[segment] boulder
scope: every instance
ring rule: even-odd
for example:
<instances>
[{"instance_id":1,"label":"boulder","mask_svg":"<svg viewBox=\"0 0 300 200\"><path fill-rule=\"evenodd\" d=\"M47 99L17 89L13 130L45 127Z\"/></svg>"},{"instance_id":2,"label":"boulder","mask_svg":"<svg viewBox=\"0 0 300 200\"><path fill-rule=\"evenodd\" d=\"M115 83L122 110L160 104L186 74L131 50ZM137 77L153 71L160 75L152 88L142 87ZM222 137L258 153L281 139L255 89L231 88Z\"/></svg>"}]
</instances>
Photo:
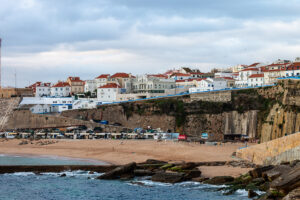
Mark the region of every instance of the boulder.
<instances>
[{"instance_id":1,"label":"boulder","mask_svg":"<svg viewBox=\"0 0 300 200\"><path fill-rule=\"evenodd\" d=\"M248 198L252 198L251 199L259 195L254 191L252 190L248 190Z\"/></svg>"},{"instance_id":2,"label":"boulder","mask_svg":"<svg viewBox=\"0 0 300 200\"><path fill-rule=\"evenodd\" d=\"M136 163L134 162L127 164L116 168L96 178L99 179L106 179L108 180L113 179L117 179L121 178L122 175L124 175L128 176L129 174L133 174L133 172L136 167Z\"/></svg>"},{"instance_id":3,"label":"boulder","mask_svg":"<svg viewBox=\"0 0 300 200\"><path fill-rule=\"evenodd\" d=\"M148 159L148 161L147 159L145 163L141 163L144 164L160 164L164 165L168 163L167 162L158 160L150 159Z\"/></svg>"},{"instance_id":4,"label":"boulder","mask_svg":"<svg viewBox=\"0 0 300 200\"><path fill-rule=\"evenodd\" d=\"M188 180L195 178L197 178L201 176L201 171L197 169L193 169L193 170L186 171L185 174L185 179Z\"/></svg>"},{"instance_id":5,"label":"boulder","mask_svg":"<svg viewBox=\"0 0 300 200\"><path fill-rule=\"evenodd\" d=\"M153 181L157 182L172 183L172 184L184 181L185 180L184 175L186 174L182 173L170 173L164 172L161 172L154 174L151 179Z\"/></svg>"},{"instance_id":6,"label":"boulder","mask_svg":"<svg viewBox=\"0 0 300 200\"><path fill-rule=\"evenodd\" d=\"M274 166L270 165L268 166L266 166L258 167L250 171L249 174L250 174L252 178L258 178L262 177L263 172L269 171L270 170L274 168Z\"/></svg>"},{"instance_id":7,"label":"boulder","mask_svg":"<svg viewBox=\"0 0 300 200\"><path fill-rule=\"evenodd\" d=\"M137 176L152 176L154 173L152 171L148 170L139 169L135 169L134 171L134 175Z\"/></svg>"},{"instance_id":8,"label":"boulder","mask_svg":"<svg viewBox=\"0 0 300 200\"><path fill-rule=\"evenodd\" d=\"M300 187L300 166L298 165L295 166L295 167L287 171L278 177L278 178L271 182L270 187L278 190L283 191L287 194L290 191L296 188Z\"/></svg>"},{"instance_id":9,"label":"boulder","mask_svg":"<svg viewBox=\"0 0 300 200\"><path fill-rule=\"evenodd\" d=\"M218 176L214 177L204 182L205 183L207 184L220 185L232 182L234 181L234 178L230 176Z\"/></svg>"},{"instance_id":10,"label":"boulder","mask_svg":"<svg viewBox=\"0 0 300 200\"><path fill-rule=\"evenodd\" d=\"M66 177L66 174L64 173L59 176L61 177Z\"/></svg>"},{"instance_id":11,"label":"boulder","mask_svg":"<svg viewBox=\"0 0 300 200\"><path fill-rule=\"evenodd\" d=\"M202 177L198 177L196 178L192 178L192 181L196 182L200 182L201 183L209 179L210 178Z\"/></svg>"},{"instance_id":12,"label":"boulder","mask_svg":"<svg viewBox=\"0 0 300 200\"><path fill-rule=\"evenodd\" d=\"M185 163L180 166L182 170L191 170L195 168L196 166L197 168L197 164L193 162L187 162L189 163Z\"/></svg>"},{"instance_id":13,"label":"boulder","mask_svg":"<svg viewBox=\"0 0 300 200\"><path fill-rule=\"evenodd\" d=\"M282 200L299 200L300 198L300 187L297 188L288 193L289 194L285 196Z\"/></svg>"},{"instance_id":14,"label":"boulder","mask_svg":"<svg viewBox=\"0 0 300 200\"><path fill-rule=\"evenodd\" d=\"M272 181L276 179L278 177L285 172L290 170L292 168L288 165L278 165L273 168L273 169L266 171L262 173L263 178L267 181Z\"/></svg>"}]
</instances>

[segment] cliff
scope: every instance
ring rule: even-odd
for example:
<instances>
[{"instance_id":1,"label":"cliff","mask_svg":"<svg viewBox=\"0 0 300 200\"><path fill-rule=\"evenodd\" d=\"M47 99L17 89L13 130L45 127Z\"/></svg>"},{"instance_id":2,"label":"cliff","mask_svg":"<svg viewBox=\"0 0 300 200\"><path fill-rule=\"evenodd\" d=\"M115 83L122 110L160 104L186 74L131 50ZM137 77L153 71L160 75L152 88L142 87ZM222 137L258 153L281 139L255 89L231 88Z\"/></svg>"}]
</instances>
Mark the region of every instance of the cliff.
<instances>
[{"instance_id":1,"label":"cliff","mask_svg":"<svg viewBox=\"0 0 300 200\"><path fill-rule=\"evenodd\" d=\"M87 120L107 120L111 123L117 122L128 128L144 127L151 126L154 128L160 128L166 131L168 130L183 133L195 137L199 137L201 133L206 132L210 133L211 139L221 140L229 136L240 134L245 134L252 138L260 138L263 142L294 133L299 131L300 125L299 115L300 111L300 81L285 80L280 82L277 86L261 88L262 89L249 89L233 91L195 94L176 98L169 98L111 105L103 105L96 109L86 110L74 110L63 112L62 116L76 119Z\"/></svg>"}]
</instances>

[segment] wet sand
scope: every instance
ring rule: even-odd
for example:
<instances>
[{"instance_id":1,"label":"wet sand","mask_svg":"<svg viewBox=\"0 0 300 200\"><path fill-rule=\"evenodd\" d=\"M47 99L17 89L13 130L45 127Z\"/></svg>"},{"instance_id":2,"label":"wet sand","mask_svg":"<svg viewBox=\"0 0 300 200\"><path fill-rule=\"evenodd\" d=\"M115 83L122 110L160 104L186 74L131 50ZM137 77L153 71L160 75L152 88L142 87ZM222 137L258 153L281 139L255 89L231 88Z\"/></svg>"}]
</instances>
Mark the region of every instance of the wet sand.
<instances>
[{"instance_id":1,"label":"wet sand","mask_svg":"<svg viewBox=\"0 0 300 200\"><path fill-rule=\"evenodd\" d=\"M59 156L75 158L99 160L113 164L125 164L133 161L138 162L142 162L148 159L155 159L169 161L201 162L210 161L226 161L233 160L232 153L245 144L238 143L232 144L228 143L217 146L212 146L189 143L166 141L168 142L161 142L146 140L56 140L57 142L53 144L41 145L41 141L44 142L47 140L31 141L27 140L28 144L19 145L22 140L8 140L0 139L0 154L10 154L44 156ZM250 170L250 169L235 167L236 168L226 167L202 167L203 175L208 177L215 176L217 172L221 175L226 175L237 176Z\"/></svg>"}]
</instances>

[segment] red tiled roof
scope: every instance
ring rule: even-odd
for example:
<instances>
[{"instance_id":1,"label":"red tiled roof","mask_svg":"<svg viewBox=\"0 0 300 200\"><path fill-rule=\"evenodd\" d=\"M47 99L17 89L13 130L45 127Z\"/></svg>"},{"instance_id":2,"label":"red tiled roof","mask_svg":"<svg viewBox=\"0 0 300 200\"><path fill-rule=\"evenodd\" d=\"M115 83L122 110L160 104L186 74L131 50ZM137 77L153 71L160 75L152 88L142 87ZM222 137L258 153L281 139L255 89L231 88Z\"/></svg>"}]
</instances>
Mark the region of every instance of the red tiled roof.
<instances>
[{"instance_id":1,"label":"red tiled roof","mask_svg":"<svg viewBox=\"0 0 300 200\"><path fill-rule=\"evenodd\" d=\"M115 73L115 74L110 77L112 78L130 78L130 74L124 73Z\"/></svg>"},{"instance_id":2,"label":"red tiled roof","mask_svg":"<svg viewBox=\"0 0 300 200\"><path fill-rule=\"evenodd\" d=\"M259 69L257 68L248 68L241 70L242 71L259 71Z\"/></svg>"},{"instance_id":3,"label":"red tiled roof","mask_svg":"<svg viewBox=\"0 0 300 200\"><path fill-rule=\"evenodd\" d=\"M294 70L300 70L300 62L294 62L293 64L287 67L286 68L287 71Z\"/></svg>"},{"instance_id":4,"label":"red tiled roof","mask_svg":"<svg viewBox=\"0 0 300 200\"><path fill-rule=\"evenodd\" d=\"M254 67L260 64L261 63L254 63L248 66L249 67Z\"/></svg>"},{"instance_id":5,"label":"red tiled roof","mask_svg":"<svg viewBox=\"0 0 300 200\"><path fill-rule=\"evenodd\" d=\"M72 82L85 82L81 80L80 81L80 77L68 77L68 79Z\"/></svg>"},{"instance_id":6,"label":"red tiled roof","mask_svg":"<svg viewBox=\"0 0 300 200\"><path fill-rule=\"evenodd\" d=\"M191 74L178 73L174 73L170 76L182 76L189 77L190 75Z\"/></svg>"},{"instance_id":7,"label":"red tiled roof","mask_svg":"<svg viewBox=\"0 0 300 200\"><path fill-rule=\"evenodd\" d=\"M252 74L252 75L248 77L250 78L259 78L264 77L264 74Z\"/></svg>"},{"instance_id":8,"label":"red tiled roof","mask_svg":"<svg viewBox=\"0 0 300 200\"><path fill-rule=\"evenodd\" d=\"M59 82L54 85L51 87L70 87L69 83L65 82Z\"/></svg>"},{"instance_id":9,"label":"red tiled roof","mask_svg":"<svg viewBox=\"0 0 300 200\"><path fill-rule=\"evenodd\" d=\"M105 85L98 88L121 88L118 84L114 83L109 83Z\"/></svg>"},{"instance_id":10,"label":"red tiled roof","mask_svg":"<svg viewBox=\"0 0 300 200\"><path fill-rule=\"evenodd\" d=\"M152 75L148 75L148 77L154 77L163 78L167 79L169 77L167 75L161 74L150 74Z\"/></svg>"},{"instance_id":11,"label":"red tiled roof","mask_svg":"<svg viewBox=\"0 0 300 200\"><path fill-rule=\"evenodd\" d=\"M235 80L233 78L229 77L220 77L218 78L229 80Z\"/></svg>"},{"instance_id":12,"label":"red tiled roof","mask_svg":"<svg viewBox=\"0 0 300 200\"><path fill-rule=\"evenodd\" d=\"M95 78L98 79L107 78L111 75L109 74L103 74L97 77Z\"/></svg>"}]
</instances>

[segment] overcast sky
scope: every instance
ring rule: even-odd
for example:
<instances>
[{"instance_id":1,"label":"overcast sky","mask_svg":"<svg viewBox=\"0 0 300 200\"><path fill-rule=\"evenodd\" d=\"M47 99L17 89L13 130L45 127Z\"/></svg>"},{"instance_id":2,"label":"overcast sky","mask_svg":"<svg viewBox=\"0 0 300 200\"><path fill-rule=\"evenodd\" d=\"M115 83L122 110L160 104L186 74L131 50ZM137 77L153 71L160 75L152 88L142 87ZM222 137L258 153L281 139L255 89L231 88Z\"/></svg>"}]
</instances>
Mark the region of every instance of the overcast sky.
<instances>
[{"instance_id":1,"label":"overcast sky","mask_svg":"<svg viewBox=\"0 0 300 200\"><path fill-rule=\"evenodd\" d=\"M269 63L279 58L293 60L300 55L300 0L170 0L28 0L0 0L0 36L2 40L2 82L4 86L15 85L15 70L17 75L17 86L25 86L36 81L51 81L64 80L69 76L79 76L83 79L92 79L102 73L130 72L134 74L149 73L161 73L170 68L185 66L197 67L202 71L207 71L215 67L225 67L240 64L250 64L257 61Z\"/></svg>"}]
</instances>

